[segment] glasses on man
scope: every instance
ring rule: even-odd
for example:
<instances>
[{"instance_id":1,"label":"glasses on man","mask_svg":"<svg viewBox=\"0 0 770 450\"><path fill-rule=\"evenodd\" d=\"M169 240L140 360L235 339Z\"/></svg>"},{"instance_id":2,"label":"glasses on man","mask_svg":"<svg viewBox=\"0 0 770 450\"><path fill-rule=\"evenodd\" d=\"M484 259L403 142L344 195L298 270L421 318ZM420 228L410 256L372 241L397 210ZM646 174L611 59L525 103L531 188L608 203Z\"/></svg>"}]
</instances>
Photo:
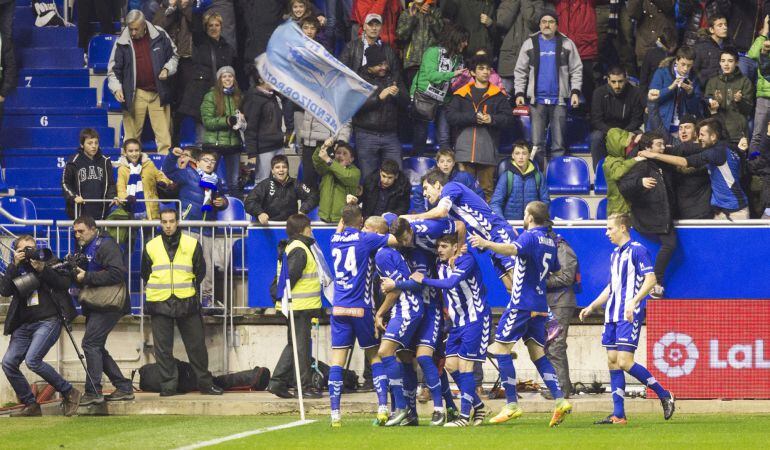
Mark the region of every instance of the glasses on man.
<instances>
[{"instance_id":1,"label":"glasses on man","mask_svg":"<svg viewBox=\"0 0 770 450\"><path fill-rule=\"evenodd\" d=\"M216 163L216 160L212 158L203 158L199 160L202 162L212 163Z\"/></svg>"}]
</instances>

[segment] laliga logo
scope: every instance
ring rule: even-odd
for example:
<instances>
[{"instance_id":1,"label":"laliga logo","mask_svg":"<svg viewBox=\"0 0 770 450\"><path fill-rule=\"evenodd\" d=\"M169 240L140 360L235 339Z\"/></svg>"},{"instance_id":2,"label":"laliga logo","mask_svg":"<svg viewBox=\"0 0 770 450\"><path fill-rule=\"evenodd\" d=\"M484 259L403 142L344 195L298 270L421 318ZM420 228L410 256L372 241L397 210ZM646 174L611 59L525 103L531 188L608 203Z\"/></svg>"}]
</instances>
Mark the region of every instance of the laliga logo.
<instances>
[{"instance_id":1,"label":"laliga logo","mask_svg":"<svg viewBox=\"0 0 770 450\"><path fill-rule=\"evenodd\" d=\"M655 343L653 350L654 363L657 369L669 377L674 378L690 374L694 369L699 356L698 350L691 336L681 333L669 332L662 337L659 341Z\"/></svg>"}]
</instances>

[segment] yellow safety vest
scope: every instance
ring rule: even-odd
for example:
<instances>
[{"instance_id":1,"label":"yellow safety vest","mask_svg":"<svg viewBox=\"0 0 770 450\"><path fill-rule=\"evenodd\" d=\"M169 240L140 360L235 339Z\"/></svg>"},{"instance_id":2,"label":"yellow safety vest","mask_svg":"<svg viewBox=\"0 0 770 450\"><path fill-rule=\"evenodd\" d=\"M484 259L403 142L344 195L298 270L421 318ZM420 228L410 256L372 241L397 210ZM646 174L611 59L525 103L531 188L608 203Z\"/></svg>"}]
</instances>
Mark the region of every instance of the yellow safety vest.
<instances>
[{"instance_id":1,"label":"yellow safety vest","mask_svg":"<svg viewBox=\"0 0 770 450\"><path fill-rule=\"evenodd\" d=\"M167 300L173 295L180 299L186 299L194 297L196 293L195 284L195 276L193 266L193 257L197 244L195 239L185 234L181 234L178 247L175 253L173 262L171 262L162 240L162 236L157 236L146 245L147 254L152 262L152 271L145 288L147 302L159 302Z\"/></svg>"},{"instance_id":2,"label":"yellow safety vest","mask_svg":"<svg viewBox=\"0 0 770 450\"><path fill-rule=\"evenodd\" d=\"M285 249L287 256L293 249L300 248L306 253L306 264L303 270L301 277L297 283L291 287L292 307L295 311L300 310L317 309L321 308L321 286L317 271L317 265L314 257L310 249L300 239L295 239L289 243ZM276 276L280 276L282 262L279 258L278 262ZM278 301L275 309L280 311L282 302ZM282 293L277 294L282 295Z\"/></svg>"}]
</instances>

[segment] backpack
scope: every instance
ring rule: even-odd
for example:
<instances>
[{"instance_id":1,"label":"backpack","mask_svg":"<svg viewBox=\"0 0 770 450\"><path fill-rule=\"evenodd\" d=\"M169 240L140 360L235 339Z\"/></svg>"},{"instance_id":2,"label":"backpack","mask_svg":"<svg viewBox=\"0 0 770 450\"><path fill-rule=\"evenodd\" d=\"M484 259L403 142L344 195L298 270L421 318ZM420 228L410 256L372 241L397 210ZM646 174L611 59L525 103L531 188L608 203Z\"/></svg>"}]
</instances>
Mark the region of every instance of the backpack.
<instances>
[{"instance_id":1,"label":"backpack","mask_svg":"<svg viewBox=\"0 0 770 450\"><path fill-rule=\"evenodd\" d=\"M573 290L576 294L580 294L582 291L582 276L580 270L580 265L579 260L576 260L577 263L576 266L575 276L573 284ZM568 241L561 236L561 235L554 232L554 240L557 245L557 247L563 243L569 245Z\"/></svg>"},{"instance_id":2,"label":"backpack","mask_svg":"<svg viewBox=\"0 0 770 450\"><path fill-rule=\"evenodd\" d=\"M140 377L140 382L139 386L142 391L149 392L161 392L161 379L160 368L156 362L151 364L145 364L136 371L132 372L132 380L137 371ZM197 380L193 372L192 366L187 362L182 361L175 359L178 371L178 379L177 392L182 393L192 392L198 390Z\"/></svg>"}]
</instances>

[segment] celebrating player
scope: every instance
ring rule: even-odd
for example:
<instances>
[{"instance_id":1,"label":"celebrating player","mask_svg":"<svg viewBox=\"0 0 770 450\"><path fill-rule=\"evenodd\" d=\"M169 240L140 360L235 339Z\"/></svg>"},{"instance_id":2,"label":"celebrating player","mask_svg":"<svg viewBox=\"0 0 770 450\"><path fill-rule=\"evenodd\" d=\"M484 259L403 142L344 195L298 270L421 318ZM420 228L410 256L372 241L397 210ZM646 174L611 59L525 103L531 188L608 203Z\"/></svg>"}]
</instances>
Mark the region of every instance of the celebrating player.
<instances>
[{"instance_id":1,"label":"celebrating player","mask_svg":"<svg viewBox=\"0 0 770 450\"><path fill-rule=\"evenodd\" d=\"M627 424L624 408L625 372L629 373L643 384L655 391L661 402L665 420L670 419L675 410L675 401L673 395L662 387L644 366L634 362L634 353L638 345L640 328L645 315L646 297L656 283L656 279L648 250L641 244L631 240L630 233L631 221L629 216L624 214L614 214L608 218L606 235L616 247L611 255L610 264L610 282L596 299L587 307L580 312L580 321L606 303L604 330L601 343L607 350L612 396L614 406L613 413L594 424Z\"/></svg>"},{"instance_id":2,"label":"celebrating player","mask_svg":"<svg viewBox=\"0 0 770 450\"><path fill-rule=\"evenodd\" d=\"M492 242L474 234L469 239L473 248L488 249L496 253L509 256L518 256L513 274L513 287L510 301L498 324L495 336L495 342L489 348L490 353L495 355L506 395L507 403L500 412L489 421L493 423L502 423L519 417L524 413L517 403L516 378L511 351L513 345L519 340L523 338L529 351L530 357L556 402L556 406L550 424L551 428L561 423L572 408L571 404L565 399L560 387L553 367L544 352L543 347L546 341L545 325L548 314L548 308L546 300L546 281L549 273L556 272L560 269L555 241L547 235L548 207L545 203L539 201L529 202L525 209L524 224L525 232L512 244Z\"/></svg>"}]
</instances>

